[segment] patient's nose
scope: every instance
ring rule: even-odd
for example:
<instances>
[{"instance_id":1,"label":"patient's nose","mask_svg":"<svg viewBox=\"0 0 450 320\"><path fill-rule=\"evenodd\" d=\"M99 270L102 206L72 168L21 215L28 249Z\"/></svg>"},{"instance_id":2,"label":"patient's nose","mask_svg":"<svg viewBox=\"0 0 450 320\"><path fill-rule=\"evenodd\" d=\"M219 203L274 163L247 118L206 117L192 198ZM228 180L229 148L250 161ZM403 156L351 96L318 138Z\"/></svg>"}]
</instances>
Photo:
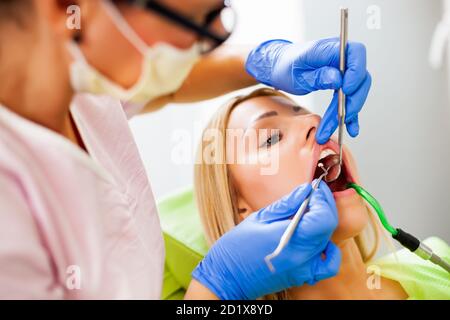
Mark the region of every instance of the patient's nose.
<instances>
[{"instance_id":1,"label":"patient's nose","mask_svg":"<svg viewBox=\"0 0 450 320\"><path fill-rule=\"evenodd\" d=\"M303 116L298 118L297 129L299 130L298 135L300 139L300 143L301 143L310 147L313 147L315 143L315 135L320 122L320 117L317 115L310 114L312 115Z\"/></svg>"}]
</instances>

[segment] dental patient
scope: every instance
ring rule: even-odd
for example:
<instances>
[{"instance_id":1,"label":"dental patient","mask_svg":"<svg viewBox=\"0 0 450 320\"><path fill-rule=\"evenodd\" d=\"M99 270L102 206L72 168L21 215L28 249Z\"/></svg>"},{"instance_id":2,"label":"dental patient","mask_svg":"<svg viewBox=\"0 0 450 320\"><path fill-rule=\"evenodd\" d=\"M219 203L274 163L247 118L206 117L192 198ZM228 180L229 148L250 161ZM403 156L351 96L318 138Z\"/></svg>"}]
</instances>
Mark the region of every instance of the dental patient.
<instances>
[{"instance_id":1,"label":"dental patient","mask_svg":"<svg viewBox=\"0 0 450 320\"><path fill-rule=\"evenodd\" d=\"M217 112L204 131L195 168L195 189L197 203L207 240L211 245L225 233L251 214L288 194L299 185L313 181L323 173L319 163L327 167L338 150L338 144L332 139L324 145L317 145L315 134L321 119L296 103L288 97L272 89L265 88L256 90L248 95L234 98ZM378 250L380 236L384 234L363 199L352 189L345 188L349 182L360 183L354 159L348 149L344 148L341 174L337 180L327 184L334 195L338 212L338 225L331 239L340 248L342 255L342 264L339 272L335 277L321 281L313 285L306 284L262 298L271 299L450 299L450 279L448 273L404 250L383 258L372 261ZM432 238L437 250L446 258L450 258L450 250L440 239ZM224 139L211 139L215 135Z\"/></svg>"}]
</instances>

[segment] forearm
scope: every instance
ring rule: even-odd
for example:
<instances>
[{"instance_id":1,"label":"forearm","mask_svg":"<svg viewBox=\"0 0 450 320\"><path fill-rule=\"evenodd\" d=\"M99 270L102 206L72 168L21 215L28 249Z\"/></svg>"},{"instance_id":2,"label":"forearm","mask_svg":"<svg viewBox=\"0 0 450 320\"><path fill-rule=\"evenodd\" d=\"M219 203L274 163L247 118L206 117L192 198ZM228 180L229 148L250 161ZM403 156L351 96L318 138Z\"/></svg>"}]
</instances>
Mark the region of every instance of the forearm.
<instances>
[{"instance_id":1,"label":"forearm","mask_svg":"<svg viewBox=\"0 0 450 320\"><path fill-rule=\"evenodd\" d=\"M169 103L186 103L200 101L214 98L221 95L257 84L256 80L248 74L245 69L245 64L246 58L250 49L240 46L232 46L228 45L221 48L202 58L194 67L189 76L178 91L170 95L159 98L151 102L145 107L143 112L149 112L154 111L164 106Z\"/></svg>"},{"instance_id":2,"label":"forearm","mask_svg":"<svg viewBox=\"0 0 450 320\"><path fill-rule=\"evenodd\" d=\"M190 284L185 296L185 300L219 300L217 296L210 291L210 290L194 279L193 279Z\"/></svg>"},{"instance_id":3,"label":"forearm","mask_svg":"<svg viewBox=\"0 0 450 320\"><path fill-rule=\"evenodd\" d=\"M256 80L248 74L245 69L245 63L249 49L239 46L226 46L205 57L198 63L185 83L173 96L174 102L189 102L209 99L243 88L256 84Z\"/></svg>"}]
</instances>

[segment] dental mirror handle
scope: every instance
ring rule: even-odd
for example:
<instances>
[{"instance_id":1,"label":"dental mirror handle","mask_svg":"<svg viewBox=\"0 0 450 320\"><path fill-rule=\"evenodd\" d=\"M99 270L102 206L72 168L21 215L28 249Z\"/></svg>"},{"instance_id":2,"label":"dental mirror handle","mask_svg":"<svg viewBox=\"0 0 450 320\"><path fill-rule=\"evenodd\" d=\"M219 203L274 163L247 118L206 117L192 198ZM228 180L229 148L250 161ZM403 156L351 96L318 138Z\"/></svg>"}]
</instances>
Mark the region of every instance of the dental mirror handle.
<instances>
[{"instance_id":1,"label":"dental mirror handle","mask_svg":"<svg viewBox=\"0 0 450 320\"><path fill-rule=\"evenodd\" d=\"M341 8L340 27L340 54L339 69L343 78L346 68L346 50L348 39L348 8ZM339 120L338 133L339 155L339 166L343 165L342 164L343 147L344 125L345 127L346 98L342 88L338 91L338 114Z\"/></svg>"}]
</instances>

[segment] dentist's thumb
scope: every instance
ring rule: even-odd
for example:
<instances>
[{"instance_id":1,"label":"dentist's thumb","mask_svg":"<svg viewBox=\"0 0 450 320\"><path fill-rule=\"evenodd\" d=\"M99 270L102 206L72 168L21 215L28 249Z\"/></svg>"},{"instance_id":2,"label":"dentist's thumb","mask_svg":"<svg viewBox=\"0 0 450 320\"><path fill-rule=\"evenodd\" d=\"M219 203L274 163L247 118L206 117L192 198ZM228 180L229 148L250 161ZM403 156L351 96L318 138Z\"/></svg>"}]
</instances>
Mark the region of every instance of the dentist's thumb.
<instances>
[{"instance_id":1,"label":"dentist's thumb","mask_svg":"<svg viewBox=\"0 0 450 320\"><path fill-rule=\"evenodd\" d=\"M312 188L311 184L307 183L296 188L289 194L285 196L279 200L264 208L255 213L256 217L260 222L271 223L279 221L288 219L296 214L301 205L306 199L310 195Z\"/></svg>"}]
</instances>

